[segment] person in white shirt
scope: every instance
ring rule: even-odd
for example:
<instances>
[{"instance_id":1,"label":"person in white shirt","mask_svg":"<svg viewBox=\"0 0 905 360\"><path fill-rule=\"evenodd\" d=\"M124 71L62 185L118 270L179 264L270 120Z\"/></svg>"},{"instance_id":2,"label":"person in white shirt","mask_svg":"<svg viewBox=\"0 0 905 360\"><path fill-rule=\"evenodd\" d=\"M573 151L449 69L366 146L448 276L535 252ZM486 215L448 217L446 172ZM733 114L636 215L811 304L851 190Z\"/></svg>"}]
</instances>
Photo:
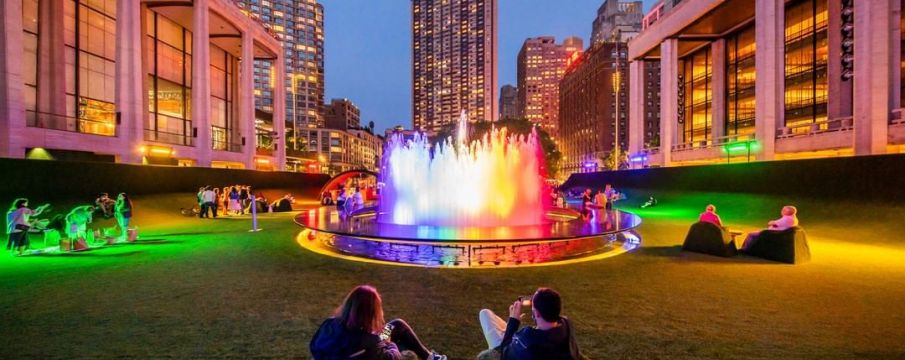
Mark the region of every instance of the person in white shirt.
<instances>
[{"instance_id":1,"label":"person in white shirt","mask_svg":"<svg viewBox=\"0 0 905 360\"><path fill-rule=\"evenodd\" d=\"M217 199L217 195L209 185L202 193L202 207L200 217L209 217L208 211L213 209L213 217L216 218L217 216L217 212L214 206Z\"/></svg>"},{"instance_id":2,"label":"person in white shirt","mask_svg":"<svg viewBox=\"0 0 905 360\"><path fill-rule=\"evenodd\" d=\"M798 226L799 222L797 216L797 209L795 206L787 205L782 208L781 213L782 216L778 219L769 221L767 230L774 231L783 231ZM742 248L747 249L755 242L762 231L758 231L749 233L743 244Z\"/></svg>"}]
</instances>

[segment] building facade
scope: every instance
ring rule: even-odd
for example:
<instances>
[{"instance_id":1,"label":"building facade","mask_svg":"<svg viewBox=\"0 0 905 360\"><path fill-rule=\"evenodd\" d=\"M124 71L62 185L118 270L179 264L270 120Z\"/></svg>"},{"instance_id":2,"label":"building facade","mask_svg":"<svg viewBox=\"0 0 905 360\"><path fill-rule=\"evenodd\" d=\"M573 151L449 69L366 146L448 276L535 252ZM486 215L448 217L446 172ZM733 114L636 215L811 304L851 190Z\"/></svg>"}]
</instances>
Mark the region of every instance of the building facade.
<instances>
[{"instance_id":1,"label":"building facade","mask_svg":"<svg viewBox=\"0 0 905 360\"><path fill-rule=\"evenodd\" d=\"M626 42L630 39L638 34L642 29L642 20L644 16L642 1L605 0L602 5L598 8L597 15L592 25L591 44L595 44L607 41L611 41Z\"/></svg>"},{"instance_id":2,"label":"building facade","mask_svg":"<svg viewBox=\"0 0 905 360\"><path fill-rule=\"evenodd\" d=\"M350 99L332 99L330 103L325 106L325 111L326 127L332 129L346 130L347 129L357 129L361 127L360 110Z\"/></svg>"},{"instance_id":3,"label":"building facade","mask_svg":"<svg viewBox=\"0 0 905 360\"><path fill-rule=\"evenodd\" d=\"M333 175L350 170L366 170L378 172L383 149L383 138L377 136L366 130L360 129L341 130L335 129L318 128L309 130L303 133L307 136L301 139L304 143L309 144L309 147L296 156L299 160L291 160L290 166L299 166L298 171L317 172ZM315 161L317 166L310 166L309 161Z\"/></svg>"},{"instance_id":4,"label":"building facade","mask_svg":"<svg viewBox=\"0 0 905 360\"><path fill-rule=\"evenodd\" d=\"M651 61L660 63L660 142L654 146L644 139L650 126L644 122L644 114L651 108L643 99L644 93L632 92L632 103L644 103L647 107L631 112L630 152L639 160L635 166L661 166L897 153L905 152L905 131L902 68L902 3L898 0L856 1L799 0L785 1L760 0L684 0L663 15L628 44L633 86L644 83L643 71Z\"/></svg>"},{"instance_id":5,"label":"building facade","mask_svg":"<svg viewBox=\"0 0 905 360\"><path fill-rule=\"evenodd\" d=\"M499 119L511 119L519 117L518 104L518 91L516 87L508 84L501 87L499 105L500 112Z\"/></svg>"},{"instance_id":6,"label":"building facade","mask_svg":"<svg viewBox=\"0 0 905 360\"><path fill-rule=\"evenodd\" d=\"M562 44L556 44L554 36L543 36L526 39L517 57L517 71L519 116L528 120L542 128L555 139L558 139L559 117L559 86L570 60L581 52L583 48L583 41L577 37L570 37L565 39Z\"/></svg>"},{"instance_id":7,"label":"building facade","mask_svg":"<svg viewBox=\"0 0 905 360\"><path fill-rule=\"evenodd\" d=\"M191 166L281 169L285 152L280 147L259 153L254 104L254 60L282 61L280 42L272 32L245 16L231 0L197 0L188 4L169 1L7 0L0 3L3 22L0 26L0 134L0 156L22 158L41 152L55 158ZM283 111L274 108L271 118L284 119ZM284 88L271 89L275 98L282 99ZM278 133L283 130L278 121L273 132ZM275 66L274 73L282 74L282 66Z\"/></svg>"},{"instance_id":8,"label":"building facade","mask_svg":"<svg viewBox=\"0 0 905 360\"><path fill-rule=\"evenodd\" d=\"M628 114L630 110L628 81L627 48L624 43L604 42L593 45L573 61L563 77L560 87L560 138L559 142L563 157L560 174L567 176L572 173L596 171L603 169L605 161L619 144L621 149L625 149L628 143L627 134L629 134Z\"/></svg>"},{"instance_id":9,"label":"building facade","mask_svg":"<svg viewBox=\"0 0 905 360\"><path fill-rule=\"evenodd\" d=\"M285 75L281 78L287 91L287 98L283 101L287 124L286 145L293 150L303 147L296 143L296 137L308 128L322 128L326 126L324 103L325 99L324 70L324 8L315 0L235 0L250 17L258 20L273 31L283 43ZM258 60L255 65L256 107L265 111L272 112L276 103L273 92L269 90L274 86L273 62L268 60Z\"/></svg>"},{"instance_id":10,"label":"building facade","mask_svg":"<svg viewBox=\"0 0 905 360\"><path fill-rule=\"evenodd\" d=\"M498 81L497 34L497 0L412 0L413 66L413 124L415 129L436 131L445 124L455 123L464 109L472 121L495 121L499 113L497 102Z\"/></svg>"}]
</instances>

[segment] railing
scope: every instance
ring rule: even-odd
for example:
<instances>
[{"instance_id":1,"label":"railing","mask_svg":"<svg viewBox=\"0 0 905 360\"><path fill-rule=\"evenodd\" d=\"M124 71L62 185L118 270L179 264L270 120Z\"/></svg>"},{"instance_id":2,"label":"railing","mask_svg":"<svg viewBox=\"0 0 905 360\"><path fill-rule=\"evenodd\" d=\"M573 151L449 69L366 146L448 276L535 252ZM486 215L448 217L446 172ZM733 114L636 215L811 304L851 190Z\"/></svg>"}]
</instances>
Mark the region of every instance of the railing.
<instances>
[{"instance_id":1,"label":"railing","mask_svg":"<svg viewBox=\"0 0 905 360\"><path fill-rule=\"evenodd\" d=\"M844 117L821 122L807 123L796 125L777 128L777 138L788 138L804 136L810 136L823 133L847 131L851 131L853 128L853 121L852 117Z\"/></svg>"},{"instance_id":2,"label":"railing","mask_svg":"<svg viewBox=\"0 0 905 360\"><path fill-rule=\"evenodd\" d=\"M734 142L745 141L753 139L755 135L751 133L744 134L735 134L712 138L707 140L686 143L676 144L672 146L672 151L676 152L681 151L687 151L701 149L717 148Z\"/></svg>"},{"instance_id":3,"label":"railing","mask_svg":"<svg viewBox=\"0 0 905 360\"><path fill-rule=\"evenodd\" d=\"M900 109L896 109L892 110L892 113L890 119L890 125L900 126L901 125L905 125L905 115L905 108L898 108Z\"/></svg>"},{"instance_id":4,"label":"railing","mask_svg":"<svg viewBox=\"0 0 905 360\"><path fill-rule=\"evenodd\" d=\"M30 110L26 110L26 125L29 127L41 128L85 134L111 137L116 136L117 127L115 122L99 121L63 115L34 111Z\"/></svg>"},{"instance_id":5,"label":"railing","mask_svg":"<svg viewBox=\"0 0 905 360\"><path fill-rule=\"evenodd\" d=\"M194 146L194 140L191 134L168 132L150 129L144 129L144 140L184 146Z\"/></svg>"}]
</instances>

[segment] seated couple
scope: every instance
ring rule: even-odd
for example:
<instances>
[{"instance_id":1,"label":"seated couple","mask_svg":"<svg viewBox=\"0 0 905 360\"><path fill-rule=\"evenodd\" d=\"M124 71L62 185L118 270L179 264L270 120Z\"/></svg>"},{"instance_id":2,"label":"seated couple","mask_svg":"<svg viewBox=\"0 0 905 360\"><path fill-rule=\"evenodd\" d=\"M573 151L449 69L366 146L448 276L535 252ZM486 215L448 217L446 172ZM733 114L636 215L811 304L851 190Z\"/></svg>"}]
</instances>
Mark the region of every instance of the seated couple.
<instances>
[{"instance_id":1,"label":"seated couple","mask_svg":"<svg viewBox=\"0 0 905 360\"><path fill-rule=\"evenodd\" d=\"M783 231L798 226L799 222L797 216L797 208L788 204L781 209L781 218L767 222L767 230L774 231ZM711 204L706 207L705 212L700 214L699 221L711 223L722 228L723 224L718 214L717 216L715 206ZM750 232L741 247L743 249L748 248L757 238L762 231Z\"/></svg>"},{"instance_id":2,"label":"seated couple","mask_svg":"<svg viewBox=\"0 0 905 360\"><path fill-rule=\"evenodd\" d=\"M334 312L333 316L322 323L310 343L310 349L314 359L386 359L395 360L403 358L401 351L413 352L421 360L445 360L446 356L431 351L424 345L405 321L397 319L384 324L381 298L376 289L370 286L358 286L347 295L342 305ZM526 327L518 330L522 315L522 300L515 301L509 308L509 320L505 321L486 308L479 313L479 319L490 349L481 353L478 358L509 359L581 359L570 323L566 318L560 316L561 302L559 294L552 289L540 288L531 298L531 311L537 327Z\"/></svg>"}]
</instances>

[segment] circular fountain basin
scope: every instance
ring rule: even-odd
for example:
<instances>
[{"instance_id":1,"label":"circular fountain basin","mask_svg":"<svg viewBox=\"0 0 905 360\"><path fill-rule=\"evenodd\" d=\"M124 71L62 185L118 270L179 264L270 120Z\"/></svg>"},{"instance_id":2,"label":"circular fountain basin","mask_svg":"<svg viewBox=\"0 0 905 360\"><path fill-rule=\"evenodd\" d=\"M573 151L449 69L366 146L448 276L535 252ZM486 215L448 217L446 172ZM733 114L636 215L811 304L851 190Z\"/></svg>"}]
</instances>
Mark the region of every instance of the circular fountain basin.
<instances>
[{"instance_id":1,"label":"circular fountain basin","mask_svg":"<svg viewBox=\"0 0 905 360\"><path fill-rule=\"evenodd\" d=\"M378 214L375 208L367 208L348 215L343 215L331 206L304 211L295 217L295 222L305 228L296 239L300 245L312 251L326 255L365 262L414 266L464 268L489 268L564 264L599 259L616 255L632 250L640 245L640 238L634 231L641 223L640 217L628 212L617 210L596 210L587 221L574 210L559 208L548 211L545 223L532 225L489 227L471 227L391 224L378 221L383 214Z\"/></svg>"}]
</instances>

